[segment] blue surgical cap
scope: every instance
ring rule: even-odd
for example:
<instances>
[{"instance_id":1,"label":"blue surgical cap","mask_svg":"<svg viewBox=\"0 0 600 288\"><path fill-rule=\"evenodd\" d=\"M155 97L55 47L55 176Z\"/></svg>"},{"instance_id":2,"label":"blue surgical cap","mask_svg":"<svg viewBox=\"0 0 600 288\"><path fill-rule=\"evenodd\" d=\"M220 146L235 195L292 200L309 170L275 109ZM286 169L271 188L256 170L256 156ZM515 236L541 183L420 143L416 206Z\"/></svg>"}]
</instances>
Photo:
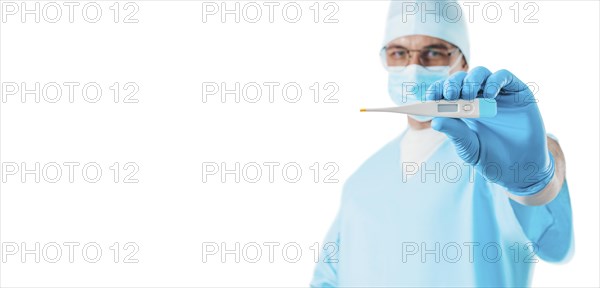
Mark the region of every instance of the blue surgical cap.
<instances>
[{"instance_id":1,"label":"blue surgical cap","mask_svg":"<svg viewBox=\"0 0 600 288\"><path fill-rule=\"evenodd\" d=\"M388 43L397 38L410 35L425 35L441 39L453 44L459 48L464 56L468 64L470 60L470 55L469 40L466 22L468 15L463 13L460 4L453 0L441 1L416 1L392 1L389 9L384 40L382 46L386 46Z\"/></svg>"}]
</instances>

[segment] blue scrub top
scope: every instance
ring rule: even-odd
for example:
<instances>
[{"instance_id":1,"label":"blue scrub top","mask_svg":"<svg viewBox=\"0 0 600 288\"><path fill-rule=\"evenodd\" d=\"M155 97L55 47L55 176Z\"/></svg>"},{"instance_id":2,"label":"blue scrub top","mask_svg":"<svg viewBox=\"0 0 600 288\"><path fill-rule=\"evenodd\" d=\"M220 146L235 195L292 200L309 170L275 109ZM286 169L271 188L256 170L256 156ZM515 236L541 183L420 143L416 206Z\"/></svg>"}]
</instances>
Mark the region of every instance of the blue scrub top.
<instances>
[{"instance_id":1,"label":"blue scrub top","mask_svg":"<svg viewBox=\"0 0 600 288\"><path fill-rule=\"evenodd\" d=\"M389 143L364 163L345 183L339 212L322 245L323 249L311 283L312 287L441 286L529 286L534 266L538 259L555 262L566 260L571 253L573 244L571 208L566 180L558 196L551 202L542 206L524 206L510 199L501 186L485 179L460 159L450 141L446 140L425 163L419 164L421 170L410 178L403 177L403 168L400 152L401 135Z\"/></svg>"}]
</instances>

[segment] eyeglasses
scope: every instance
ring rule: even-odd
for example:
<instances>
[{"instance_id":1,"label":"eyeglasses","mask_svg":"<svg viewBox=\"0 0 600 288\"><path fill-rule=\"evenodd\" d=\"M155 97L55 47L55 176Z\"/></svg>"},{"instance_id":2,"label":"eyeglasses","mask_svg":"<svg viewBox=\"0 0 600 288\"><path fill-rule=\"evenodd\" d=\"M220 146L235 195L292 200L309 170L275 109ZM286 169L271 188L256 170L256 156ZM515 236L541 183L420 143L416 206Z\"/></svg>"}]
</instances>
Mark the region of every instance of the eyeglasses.
<instances>
[{"instance_id":1,"label":"eyeglasses","mask_svg":"<svg viewBox=\"0 0 600 288\"><path fill-rule=\"evenodd\" d=\"M397 67L408 66L413 52L418 53L419 63L426 68L434 66L449 66L452 59L452 55L461 51L457 48L451 49L439 47L426 48L415 50L410 50L400 46L396 46L392 45L383 47L380 54L384 65L386 68L391 67ZM460 56L460 53L456 54Z\"/></svg>"}]
</instances>

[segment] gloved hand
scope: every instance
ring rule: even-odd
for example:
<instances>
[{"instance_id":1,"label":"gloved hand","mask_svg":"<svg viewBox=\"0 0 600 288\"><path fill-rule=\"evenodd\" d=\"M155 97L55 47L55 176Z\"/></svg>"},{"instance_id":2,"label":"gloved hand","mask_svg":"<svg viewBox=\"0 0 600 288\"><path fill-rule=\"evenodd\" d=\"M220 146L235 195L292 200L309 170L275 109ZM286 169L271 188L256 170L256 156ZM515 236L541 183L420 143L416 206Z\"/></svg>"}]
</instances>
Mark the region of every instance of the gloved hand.
<instances>
[{"instance_id":1,"label":"gloved hand","mask_svg":"<svg viewBox=\"0 0 600 288\"><path fill-rule=\"evenodd\" d=\"M492 118L459 119L455 118L433 118L432 128L446 134L453 143L459 156L466 162L474 166L477 172L481 173L488 181L492 181L506 188L509 192L522 196L531 195L543 189L550 181L554 175L554 159L548 150L544 125L535 98L529 87L507 70L501 70L494 73L483 67L477 67L468 72L461 71L453 74L446 79L435 82L427 89L426 100L437 100L442 99L451 100L462 99L471 100L477 97L495 98L497 105L497 115Z\"/></svg>"}]
</instances>

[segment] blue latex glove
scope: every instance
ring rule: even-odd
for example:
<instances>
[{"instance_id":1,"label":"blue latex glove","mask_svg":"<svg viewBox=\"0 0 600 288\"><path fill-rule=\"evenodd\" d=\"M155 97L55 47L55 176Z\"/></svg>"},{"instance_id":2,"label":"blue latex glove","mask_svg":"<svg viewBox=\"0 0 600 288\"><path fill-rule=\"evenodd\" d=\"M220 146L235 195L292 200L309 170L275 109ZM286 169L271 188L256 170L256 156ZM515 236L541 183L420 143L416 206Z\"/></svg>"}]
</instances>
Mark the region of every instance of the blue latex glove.
<instances>
[{"instance_id":1,"label":"blue latex glove","mask_svg":"<svg viewBox=\"0 0 600 288\"><path fill-rule=\"evenodd\" d=\"M438 81L431 85L426 92L427 101L443 99L449 100L464 99L471 100L477 97L495 98L497 105L497 115L492 118L464 119L448 118L433 118L432 128L446 134L453 143L459 156L466 162L470 164L487 179L503 186L510 192L522 196L531 195L543 189L550 181L554 175L554 159L548 150L545 129L536 101L529 87L507 70L501 70L494 73L483 67L477 67L468 72L460 71L453 74L446 79Z\"/></svg>"}]
</instances>

